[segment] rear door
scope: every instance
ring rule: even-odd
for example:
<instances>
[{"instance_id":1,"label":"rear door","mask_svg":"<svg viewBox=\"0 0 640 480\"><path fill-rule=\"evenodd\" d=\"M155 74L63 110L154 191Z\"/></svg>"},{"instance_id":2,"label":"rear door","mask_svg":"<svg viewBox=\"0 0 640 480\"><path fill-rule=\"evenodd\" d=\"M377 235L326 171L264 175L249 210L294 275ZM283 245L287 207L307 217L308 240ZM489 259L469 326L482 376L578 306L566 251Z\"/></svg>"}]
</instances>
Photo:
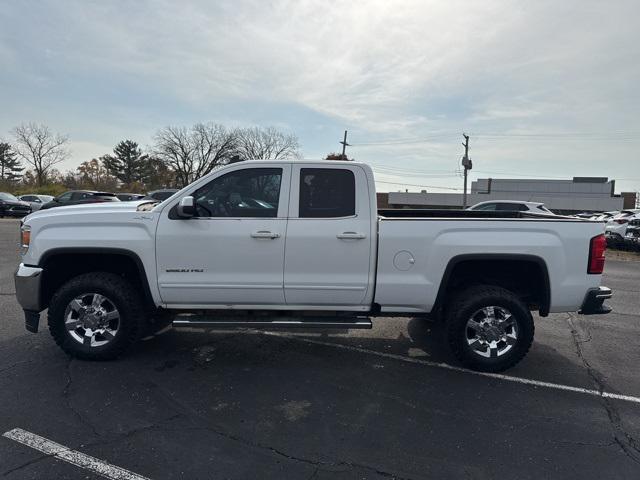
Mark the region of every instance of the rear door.
<instances>
[{"instance_id":1,"label":"rear door","mask_svg":"<svg viewBox=\"0 0 640 480\"><path fill-rule=\"evenodd\" d=\"M284 281L285 298L288 305L313 306L329 305L333 306L354 307L364 305L370 282L372 244L372 214L367 178L360 166L314 166L294 163L292 171L290 213L287 229L285 256Z\"/></svg>"}]
</instances>

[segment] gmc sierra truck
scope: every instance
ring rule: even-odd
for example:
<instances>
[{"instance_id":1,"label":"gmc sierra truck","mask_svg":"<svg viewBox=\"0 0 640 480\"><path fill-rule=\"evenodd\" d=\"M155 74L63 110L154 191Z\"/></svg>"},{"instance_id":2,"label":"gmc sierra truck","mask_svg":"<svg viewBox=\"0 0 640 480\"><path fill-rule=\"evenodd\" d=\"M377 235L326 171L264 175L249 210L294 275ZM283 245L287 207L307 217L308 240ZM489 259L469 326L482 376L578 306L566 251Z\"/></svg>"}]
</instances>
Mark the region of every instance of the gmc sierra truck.
<instances>
[{"instance_id":1,"label":"gmc sierra truck","mask_svg":"<svg viewBox=\"0 0 640 480\"><path fill-rule=\"evenodd\" d=\"M603 223L542 213L435 210L378 210L373 172L365 163L330 161L248 161L229 165L205 176L160 203L134 202L71 206L28 215L21 226L22 260L15 275L16 295L24 311L27 330L37 333L41 311L48 309L48 327L57 344L70 355L86 359L112 359L145 335L170 324L219 328L371 328L372 317L428 316L444 320L450 349L465 366L484 371L503 371L523 359L532 344L534 333L533 310L543 318L552 312L609 313L603 302L612 291L600 285L606 244Z\"/></svg>"}]
</instances>

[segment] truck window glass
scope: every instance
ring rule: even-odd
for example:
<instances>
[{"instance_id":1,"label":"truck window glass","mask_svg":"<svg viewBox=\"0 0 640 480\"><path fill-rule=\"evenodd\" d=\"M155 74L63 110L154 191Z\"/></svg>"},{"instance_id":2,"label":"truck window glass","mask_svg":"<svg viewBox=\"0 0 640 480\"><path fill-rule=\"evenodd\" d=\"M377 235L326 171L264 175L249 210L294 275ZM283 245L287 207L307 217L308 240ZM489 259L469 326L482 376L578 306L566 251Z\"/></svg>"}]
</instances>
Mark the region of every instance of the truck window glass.
<instances>
[{"instance_id":1,"label":"truck window glass","mask_svg":"<svg viewBox=\"0 0 640 480\"><path fill-rule=\"evenodd\" d=\"M355 215L355 178L352 171L344 169L302 168L300 176L299 218L328 218L343 217Z\"/></svg>"},{"instance_id":2,"label":"truck window glass","mask_svg":"<svg viewBox=\"0 0 640 480\"><path fill-rule=\"evenodd\" d=\"M229 173L213 180L193 193L198 217L277 217L282 172L282 168L251 168Z\"/></svg>"}]
</instances>

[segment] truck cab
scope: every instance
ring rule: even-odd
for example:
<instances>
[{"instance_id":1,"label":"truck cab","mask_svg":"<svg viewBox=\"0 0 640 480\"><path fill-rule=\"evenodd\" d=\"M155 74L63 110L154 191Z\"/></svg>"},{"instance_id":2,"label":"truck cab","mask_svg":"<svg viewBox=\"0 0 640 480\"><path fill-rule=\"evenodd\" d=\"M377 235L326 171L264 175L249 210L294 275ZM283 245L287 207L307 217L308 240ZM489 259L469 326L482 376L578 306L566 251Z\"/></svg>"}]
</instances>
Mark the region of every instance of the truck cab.
<instances>
[{"instance_id":1,"label":"truck cab","mask_svg":"<svg viewBox=\"0 0 640 480\"><path fill-rule=\"evenodd\" d=\"M370 171L357 164L328 164L320 168L314 163L274 163L262 161L250 165L236 164L217 177L197 184L182 193L181 198L193 198L193 209L186 215L177 203L160 215L156 236L158 294L167 308L216 308L231 304L253 309L275 306L290 309L322 308L337 310L368 311L372 302L376 236L375 190Z\"/></svg>"}]
</instances>

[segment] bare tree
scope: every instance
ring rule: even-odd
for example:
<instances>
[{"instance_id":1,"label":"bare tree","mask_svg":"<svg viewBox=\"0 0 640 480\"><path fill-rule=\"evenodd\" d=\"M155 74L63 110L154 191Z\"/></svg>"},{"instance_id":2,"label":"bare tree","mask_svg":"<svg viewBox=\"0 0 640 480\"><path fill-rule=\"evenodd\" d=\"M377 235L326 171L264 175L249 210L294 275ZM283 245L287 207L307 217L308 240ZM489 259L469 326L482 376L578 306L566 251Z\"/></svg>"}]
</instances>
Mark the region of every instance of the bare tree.
<instances>
[{"instance_id":1,"label":"bare tree","mask_svg":"<svg viewBox=\"0 0 640 480\"><path fill-rule=\"evenodd\" d=\"M47 176L53 166L63 161L69 157L70 153L67 147L68 137L58 134L52 133L49 128L45 125L30 122L14 128L13 133L16 140L16 144L15 149L18 155L28 164L33 167L37 184L41 186L46 183Z\"/></svg>"},{"instance_id":2,"label":"bare tree","mask_svg":"<svg viewBox=\"0 0 640 480\"><path fill-rule=\"evenodd\" d=\"M286 134L273 127L261 128L257 127L243 128L236 131L237 139L237 154L241 160L268 159L279 159L298 158L300 155L298 138L292 134Z\"/></svg>"},{"instance_id":3,"label":"bare tree","mask_svg":"<svg viewBox=\"0 0 640 480\"><path fill-rule=\"evenodd\" d=\"M175 171L177 186L184 186L209 173L217 166L227 163L231 158L236 150L236 136L234 131L228 131L224 126L211 123L198 123L190 128L169 126L158 131L154 138L154 155Z\"/></svg>"}]
</instances>

